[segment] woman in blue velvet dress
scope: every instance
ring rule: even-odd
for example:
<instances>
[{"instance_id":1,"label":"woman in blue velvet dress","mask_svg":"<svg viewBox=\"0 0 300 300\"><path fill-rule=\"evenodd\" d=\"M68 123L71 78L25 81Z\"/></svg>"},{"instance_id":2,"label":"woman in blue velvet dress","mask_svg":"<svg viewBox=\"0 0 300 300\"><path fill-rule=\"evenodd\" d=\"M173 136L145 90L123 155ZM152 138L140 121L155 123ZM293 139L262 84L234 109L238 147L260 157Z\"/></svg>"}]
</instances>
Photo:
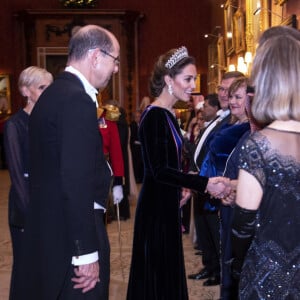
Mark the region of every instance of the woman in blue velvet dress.
<instances>
[{"instance_id":1,"label":"woman in blue velvet dress","mask_svg":"<svg viewBox=\"0 0 300 300\"><path fill-rule=\"evenodd\" d=\"M246 104L246 99L247 77L239 77L234 80L229 88L229 106L231 113L231 119L229 123L224 124L220 131L215 135L210 138L207 142L208 146L208 151L206 156L203 161L200 173L201 175L210 177L223 175L227 159L229 155L245 132L251 130L245 108Z\"/></svg>"},{"instance_id":2,"label":"woman in blue velvet dress","mask_svg":"<svg viewBox=\"0 0 300 300\"><path fill-rule=\"evenodd\" d=\"M207 140L207 146L208 150L201 167L200 171L200 175L209 177L222 175L224 171L228 157L237 144L240 139L250 128L245 108L246 102L246 95L247 79L244 77L239 77L234 80L229 88L229 106L231 113L231 119L229 123L224 124L222 128L217 133ZM214 243L214 251L221 263L221 266L215 267L215 278L222 282L221 289L222 298L226 299L224 293L225 285L227 289L227 277L222 276L225 269L224 266L223 252L220 253L220 242L218 238ZM219 199L211 198L205 202L204 209L210 212L215 212L220 209L221 203ZM221 224L216 224L216 226L221 226L226 225L228 221L225 215L221 219ZM221 233L221 246L222 242L223 233ZM219 220L215 220L215 222L219 222Z\"/></svg>"},{"instance_id":3,"label":"woman in blue velvet dress","mask_svg":"<svg viewBox=\"0 0 300 300\"><path fill-rule=\"evenodd\" d=\"M254 129L254 122L249 123L251 119L249 98L247 94L247 77L239 78L233 81L229 89L229 104L233 115L235 115L238 120L243 119L247 121L236 125L237 130L245 133L239 138L233 150L230 154L226 163L226 167L223 175L233 180L236 180L238 175L238 161L240 148L243 142L250 135L250 127ZM221 250L220 254L221 258L221 300L237 300L238 282L231 277L230 266L229 262L232 257L231 244L231 229L233 209L231 205L227 204L225 206L225 199L222 199L222 203L220 206L220 221L221 227L220 231L221 243ZM250 119L248 124L247 117Z\"/></svg>"},{"instance_id":4,"label":"woman in blue velvet dress","mask_svg":"<svg viewBox=\"0 0 300 300\"><path fill-rule=\"evenodd\" d=\"M203 192L207 190L212 193L221 195L226 193L226 184L218 179L210 179L196 175L185 174L181 172L181 154L182 138L179 126L171 110L177 100L189 101L191 94L195 87L195 81L197 73L194 59L189 56L185 47L174 49L159 57L154 69L150 82L151 95L157 99L144 111L140 123L139 134L142 147L144 166L144 179L136 210L132 258L127 297L128 300L184 300L188 299L183 253L179 202L181 198L181 186Z\"/></svg>"}]
</instances>

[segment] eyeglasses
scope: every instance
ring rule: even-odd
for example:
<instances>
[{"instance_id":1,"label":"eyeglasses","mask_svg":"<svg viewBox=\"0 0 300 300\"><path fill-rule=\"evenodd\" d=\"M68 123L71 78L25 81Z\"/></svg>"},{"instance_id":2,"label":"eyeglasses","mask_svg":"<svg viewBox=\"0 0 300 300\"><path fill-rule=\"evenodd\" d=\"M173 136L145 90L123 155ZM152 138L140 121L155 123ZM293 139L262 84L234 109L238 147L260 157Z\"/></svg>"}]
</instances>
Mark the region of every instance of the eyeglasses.
<instances>
[{"instance_id":1,"label":"eyeglasses","mask_svg":"<svg viewBox=\"0 0 300 300\"><path fill-rule=\"evenodd\" d=\"M100 49L100 53L101 52L106 55L112 58L113 59L115 64L118 65L119 65L120 61L119 57L116 57L112 55L106 51L102 49Z\"/></svg>"},{"instance_id":2,"label":"eyeglasses","mask_svg":"<svg viewBox=\"0 0 300 300\"><path fill-rule=\"evenodd\" d=\"M228 93L229 88L228 90L228 88L221 87L223 86L218 86L217 89L218 93L219 92L225 93L223 92Z\"/></svg>"}]
</instances>

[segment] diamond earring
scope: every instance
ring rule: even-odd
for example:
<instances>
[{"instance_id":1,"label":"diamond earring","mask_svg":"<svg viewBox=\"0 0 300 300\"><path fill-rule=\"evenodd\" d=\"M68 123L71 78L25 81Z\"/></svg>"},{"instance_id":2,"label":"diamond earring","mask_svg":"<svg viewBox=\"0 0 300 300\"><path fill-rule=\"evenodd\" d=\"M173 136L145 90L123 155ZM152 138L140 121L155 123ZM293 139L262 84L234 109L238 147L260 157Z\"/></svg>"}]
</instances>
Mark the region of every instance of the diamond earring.
<instances>
[{"instance_id":1,"label":"diamond earring","mask_svg":"<svg viewBox=\"0 0 300 300\"><path fill-rule=\"evenodd\" d=\"M168 86L168 93L171 95L173 95L173 89L170 83Z\"/></svg>"}]
</instances>

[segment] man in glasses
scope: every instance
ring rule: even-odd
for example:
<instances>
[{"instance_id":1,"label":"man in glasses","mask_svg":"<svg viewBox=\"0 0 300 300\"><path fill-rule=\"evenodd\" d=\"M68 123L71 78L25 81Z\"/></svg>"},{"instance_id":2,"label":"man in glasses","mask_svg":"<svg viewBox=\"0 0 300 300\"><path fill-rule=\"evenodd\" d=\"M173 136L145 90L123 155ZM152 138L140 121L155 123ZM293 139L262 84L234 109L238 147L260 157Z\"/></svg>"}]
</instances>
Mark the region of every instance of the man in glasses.
<instances>
[{"instance_id":1,"label":"man in glasses","mask_svg":"<svg viewBox=\"0 0 300 300\"><path fill-rule=\"evenodd\" d=\"M24 234L24 257L18 279L18 296L14 299L52 299L77 300L108 299L109 271L109 243L103 219L112 174L103 153L102 140L98 128L96 108L97 104L96 94L105 88L113 74L118 72L120 45L112 33L98 26L89 25L79 29L72 37L69 44L69 53L67 67L41 97L31 115L29 125L30 161L30 206Z\"/></svg>"}]
</instances>

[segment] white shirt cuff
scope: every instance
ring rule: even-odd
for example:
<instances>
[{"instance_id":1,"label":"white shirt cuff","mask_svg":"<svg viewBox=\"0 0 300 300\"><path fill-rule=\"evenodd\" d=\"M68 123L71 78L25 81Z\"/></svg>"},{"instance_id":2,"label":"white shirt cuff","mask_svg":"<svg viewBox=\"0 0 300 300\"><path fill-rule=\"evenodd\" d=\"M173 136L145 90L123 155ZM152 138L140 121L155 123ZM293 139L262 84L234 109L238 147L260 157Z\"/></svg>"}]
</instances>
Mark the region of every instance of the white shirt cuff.
<instances>
[{"instance_id":1,"label":"white shirt cuff","mask_svg":"<svg viewBox=\"0 0 300 300\"><path fill-rule=\"evenodd\" d=\"M96 202L94 202L94 209L100 209L104 210L104 214L106 211L106 209L102 206Z\"/></svg>"},{"instance_id":2,"label":"white shirt cuff","mask_svg":"<svg viewBox=\"0 0 300 300\"><path fill-rule=\"evenodd\" d=\"M98 253L97 251L89 254L78 256L75 257L74 255L72 258L72 265L74 265L76 266L88 264L98 261L99 258Z\"/></svg>"}]
</instances>

